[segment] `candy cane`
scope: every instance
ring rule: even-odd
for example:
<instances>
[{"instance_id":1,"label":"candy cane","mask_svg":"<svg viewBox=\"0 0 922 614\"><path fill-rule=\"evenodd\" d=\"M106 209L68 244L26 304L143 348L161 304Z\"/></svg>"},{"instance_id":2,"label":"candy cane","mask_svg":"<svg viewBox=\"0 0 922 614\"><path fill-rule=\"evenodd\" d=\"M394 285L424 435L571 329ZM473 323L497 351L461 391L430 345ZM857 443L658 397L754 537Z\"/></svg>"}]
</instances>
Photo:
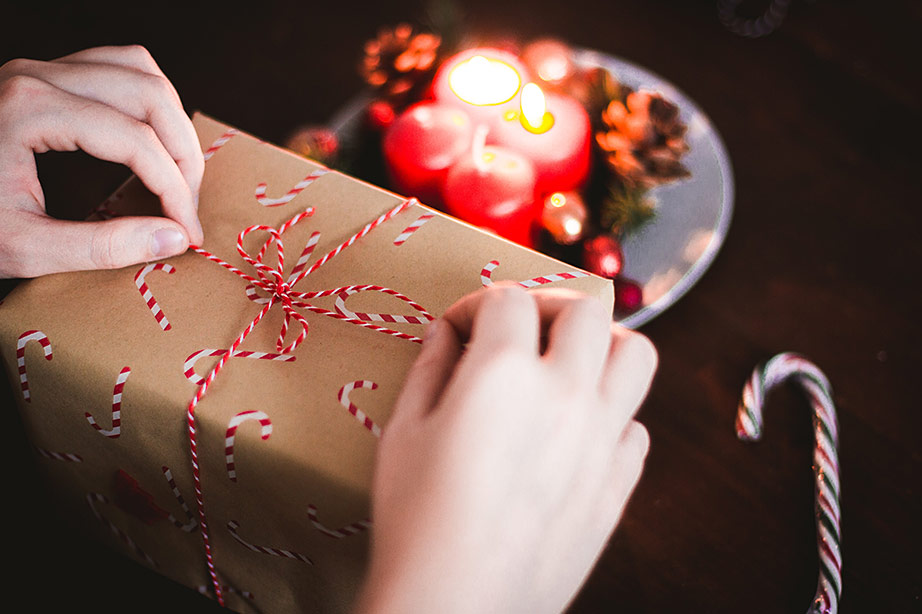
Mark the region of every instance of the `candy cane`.
<instances>
[{"instance_id":1,"label":"candy cane","mask_svg":"<svg viewBox=\"0 0 922 614\"><path fill-rule=\"evenodd\" d=\"M267 184L260 182L255 190L255 197L260 204L266 207L273 207L286 204L292 200L302 191L317 179L327 173L328 169L322 168L314 171L299 182L283 196L279 198L270 198L266 196Z\"/></svg>"},{"instance_id":2,"label":"candy cane","mask_svg":"<svg viewBox=\"0 0 922 614\"><path fill-rule=\"evenodd\" d=\"M755 369L743 392L736 419L737 436L743 440L752 441L761 439L763 420L762 413L767 392L785 380L792 379L806 392L813 410L815 444L813 465L815 476L815 506L818 550L820 565L816 594L807 614L836 614L842 589L840 535L839 477L837 420L831 387L825 375L811 362L795 353L782 353L773 357L764 366Z\"/></svg>"},{"instance_id":3,"label":"candy cane","mask_svg":"<svg viewBox=\"0 0 922 614\"><path fill-rule=\"evenodd\" d=\"M194 530L198 527L198 523L191 513L186 503L175 482L170 469L166 466L162 466L162 472L175 497L186 516L187 521L184 523L180 521L172 514L168 514L168 519L178 528L185 532L190 532Z\"/></svg>"},{"instance_id":4,"label":"candy cane","mask_svg":"<svg viewBox=\"0 0 922 614\"><path fill-rule=\"evenodd\" d=\"M145 279L146 275L151 272L157 270L162 270L169 274L173 274L176 270L172 265L161 262L145 265L135 274L135 282L144 300L157 322L164 331L171 330L171 325L163 313L158 303L154 298L147 285Z\"/></svg>"},{"instance_id":5,"label":"candy cane","mask_svg":"<svg viewBox=\"0 0 922 614\"><path fill-rule=\"evenodd\" d=\"M113 389L112 406L112 429L106 430L101 428L89 412L85 412L85 417L91 426L103 435L112 438L118 438L120 435L120 414L122 395L125 383L128 377L132 373L130 367L124 366L118 375Z\"/></svg>"},{"instance_id":6,"label":"candy cane","mask_svg":"<svg viewBox=\"0 0 922 614\"><path fill-rule=\"evenodd\" d=\"M559 281L578 278L587 277L587 273L580 271L572 271L535 277L527 280L517 282L519 286L526 288L530 288ZM493 259L483 267L481 273L481 282L484 287L493 285L492 274L495 269L499 266L499 261Z\"/></svg>"},{"instance_id":7,"label":"candy cane","mask_svg":"<svg viewBox=\"0 0 922 614\"><path fill-rule=\"evenodd\" d=\"M36 446L35 445L35 450L42 456L49 459L68 462L83 462L82 456L72 453L61 453L52 451Z\"/></svg>"},{"instance_id":8,"label":"candy cane","mask_svg":"<svg viewBox=\"0 0 922 614\"><path fill-rule=\"evenodd\" d=\"M395 238L394 243L395 246L400 246L415 232L428 221L434 217L434 214L430 213L424 213L406 228Z\"/></svg>"},{"instance_id":9,"label":"candy cane","mask_svg":"<svg viewBox=\"0 0 922 614\"><path fill-rule=\"evenodd\" d=\"M370 519L361 520L337 529L331 529L319 522L317 515L317 508L313 504L309 504L308 509L308 516L314 527L324 534L332 538L339 539L355 535L368 529L372 524Z\"/></svg>"},{"instance_id":10,"label":"candy cane","mask_svg":"<svg viewBox=\"0 0 922 614\"><path fill-rule=\"evenodd\" d=\"M211 357L224 356L228 350L210 349L203 349L195 352L188 357L183 364L184 374L189 381L197 385L201 385L205 380L195 372L195 365L198 360L205 357ZM244 351L238 350L233 353L232 357L236 357L277 361L288 362L292 362L296 360L295 356L288 354L278 354L250 351Z\"/></svg>"},{"instance_id":11,"label":"candy cane","mask_svg":"<svg viewBox=\"0 0 922 614\"><path fill-rule=\"evenodd\" d=\"M211 146L204 152L203 157L206 162L224 145L234 136L238 134L238 130L231 128L221 136L213 142Z\"/></svg>"},{"instance_id":12,"label":"candy cane","mask_svg":"<svg viewBox=\"0 0 922 614\"><path fill-rule=\"evenodd\" d=\"M335 301L335 308L338 313L347 317L365 321L378 321L394 323L425 324L434 319L422 306L416 303L406 296L392 289L373 285L358 285L340 288ZM351 312L344 303L349 296L367 290L376 291L393 296L405 302L418 311L422 313L424 317L408 316L393 314L361 313Z\"/></svg>"},{"instance_id":13,"label":"candy cane","mask_svg":"<svg viewBox=\"0 0 922 614\"><path fill-rule=\"evenodd\" d=\"M240 525L236 520L230 520L227 524L228 530L234 539L247 548L253 551L274 556L297 560L308 564L313 565L313 561L308 557L299 553L287 550L257 545L251 543L240 537L237 531Z\"/></svg>"},{"instance_id":14,"label":"candy cane","mask_svg":"<svg viewBox=\"0 0 922 614\"><path fill-rule=\"evenodd\" d=\"M114 534L131 548L152 567L158 567L155 561L136 544L131 538L105 517L101 514L95 503L103 503L107 504L111 502L105 495L93 492L89 492L86 496L87 502L96 517L101 523L109 528Z\"/></svg>"},{"instance_id":15,"label":"candy cane","mask_svg":"<svg viewBox=\"0 0 922 614\"><path fill-rule=\"evenodd\" d=\"M45 359L49 361L53 359L52 347L48 338L43 332L36 330L30 330L21 334L18 339L17 346L17 360L22 394L25 402L31 402L31 398L25 364L25 345L30 341L36 341L40 343L44 352Z\"/></svg>"},{"instance_id":16,"label":"candy cane","mask_svg":"<svg viewBox=\"0 0 922 614\"><path fill-rule=\"evenodd\" d=\"M343 386L338 393L338 398L341 404L361 423L376 437L380 437L381 429L363 412L353 403L350 401L349 396L352 391L356 389L369 389L373 390L377 388L377 384L373 382L365 380L357 380Z\"/></svg>"},{"instance_id":17,"label":"candy cane","mask_svg":"<svg viewBox=\"0 0 922 614\"><path fill-rule=\"evenodd\" d=\"M235 482L237 481L235 468L234 453L235 436L237 429L243 421L252 420L257 420L261 426L261 439L267 440L272 432L272 424L268 415L262 411L254 410L249 410L238 413L229 422L226 434L225 444L226 466L229 479Z\"/></svg>"},{"instance_id":18,"label":"candy cane","mask_svg":"<svg viewBox=\"0 0 922 614\"><path fill-rule=\"evenodd\" d=\"M222 585L222 590L228 593L237 594L251 601L255 599L255 595L248 591L241 591L230 585ZM209 592L210 587L206 585L198 585L197 589L200 594L207 595Z\"/></svg>"}]
</instances>

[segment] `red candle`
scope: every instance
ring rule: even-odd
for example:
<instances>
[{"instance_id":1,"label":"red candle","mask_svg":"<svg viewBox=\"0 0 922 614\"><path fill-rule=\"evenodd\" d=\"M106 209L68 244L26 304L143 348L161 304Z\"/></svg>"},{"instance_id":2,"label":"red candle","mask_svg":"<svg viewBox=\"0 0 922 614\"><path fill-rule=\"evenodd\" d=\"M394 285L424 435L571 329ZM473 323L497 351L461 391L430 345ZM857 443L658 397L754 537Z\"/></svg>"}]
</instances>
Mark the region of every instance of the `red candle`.
<instances>
[{"instance_id":1,"label":"red candle","mask_svg":"<svg viewBox=\"0 0 922 614\"><path fill-rule=\"evenodd\" d=\"M431 204L440 204L442 186L449 168L469 149L472 136L472 125L466 114L451 106L430 102L423 102L413 106L396 119L387 131L383 143L383 152L389 172L397 190Z\"/></svg>"},{"instance_id":2,"label":"red candle","mask_svg":"<svg viewBox=\"0 0 922 614\"><path fill-rule=\"evenodd\" d=\"M535 197L536 174L533 164L521 154L502 147L484 146L486 127L481 127L475 137L471 154L463 157L449 169L444 186L443 197L448 212L470 223L493 231L502 236L527 247L534 247L534 227L537 216Z\"/></svg>"},{"instance_id":3,"label":"red candle","mask_svg":"<svg viewBox=\"0 0 922 614\"><path fill-rule=\"evenodd\" d=\"M516 151L527 157L534 163L537 175L537 193L541 195L556 191L578 190L589 177L591 136L590 120L584 108L574 99L556 94L543 94L538 86L530 83L523 88L520 111L506 111L502 119L490 133L490 142Z\"/></svg>"},{"instance_id":4,"label":"red candle","mask_svg":"<svg viewBox=\"0 0 922 614\"><path fill-rule=\"evenodd\" d=\"M481 124L494 125L499 121L505 111L518 109L517 97L526 79L526 69L516 56L498 49L486 48L477 48L462 51L442 64L433 81L433 96L437 101L463 109L475 125Z\"/></svg>"}]
</instances>

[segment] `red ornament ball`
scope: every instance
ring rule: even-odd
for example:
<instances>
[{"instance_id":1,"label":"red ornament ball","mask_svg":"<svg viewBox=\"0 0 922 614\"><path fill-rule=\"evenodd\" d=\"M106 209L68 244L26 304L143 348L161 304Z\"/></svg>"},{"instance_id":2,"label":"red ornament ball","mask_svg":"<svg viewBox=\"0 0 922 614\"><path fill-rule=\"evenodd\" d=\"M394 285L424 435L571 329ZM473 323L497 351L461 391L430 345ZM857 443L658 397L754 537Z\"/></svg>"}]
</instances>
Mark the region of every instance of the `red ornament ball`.
<instances>
[{"instance_id":1,"label":"red ornament ball","mask_svg":"<svg viewBox=\"0 0 922 614\"><path fill-rule=\"evenodd\" d=\"M643 291L639 284L633 281L623 277L614 279L615 306L615 312L620 315L626 315L637 311L643 304Z\"/></svg>"},{"instance_id":2,"label":"red ornament ball","mask_svg":"<svg viewBox=\"0 0 922 614\"><path fill-rule=\"evenodd\" d=\"M583 264L586 269L597 275L612 279L618 276L623 267L623 253L619 242L615 237L605 234L586 240L583 244Z\"/></svg>"}]
</instances>

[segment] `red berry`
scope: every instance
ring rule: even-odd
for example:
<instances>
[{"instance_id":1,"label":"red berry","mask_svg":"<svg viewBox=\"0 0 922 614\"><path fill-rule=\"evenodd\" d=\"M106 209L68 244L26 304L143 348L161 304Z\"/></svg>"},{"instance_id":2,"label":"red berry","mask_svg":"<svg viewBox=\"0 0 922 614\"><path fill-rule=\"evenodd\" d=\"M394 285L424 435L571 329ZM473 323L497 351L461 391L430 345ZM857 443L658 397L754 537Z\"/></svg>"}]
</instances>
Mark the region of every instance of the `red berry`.
<instances>
[{"instance_id":1,"label":"red berry","mask_svg":"<svg viewBox=\"0 0 922 614\"><path fill-rule=\"evenodd\" d=\"M382 100L375 100L369 104L367 111L368 121L372 128L382 131L386 129L393 123L396 118L395 110L391 104Z\"/></svg>"},{"instance_id":2,"label":"red berry","mask_svg":"<svg viewBox=\"0 0 922 614\"><path fill-rule=\"evenodd\" d=\"M616 238L610 235L600 235L583 242L583 264L586 269L597 275L613 279L618 276L623 267L623 254L620 244Z\"/></svg>"},{"instance_id":3,"label":"red berry","mask_svg":"<svg viewBox=\"0 0 922 614\"><path fill-rule=\"evenodd\" d=\"M631 280L621 277L614 279L615 307L615 312L622 315L626 315L637 311L643 304L643 291L639 284Z\"/></svg>"}]
</instances>

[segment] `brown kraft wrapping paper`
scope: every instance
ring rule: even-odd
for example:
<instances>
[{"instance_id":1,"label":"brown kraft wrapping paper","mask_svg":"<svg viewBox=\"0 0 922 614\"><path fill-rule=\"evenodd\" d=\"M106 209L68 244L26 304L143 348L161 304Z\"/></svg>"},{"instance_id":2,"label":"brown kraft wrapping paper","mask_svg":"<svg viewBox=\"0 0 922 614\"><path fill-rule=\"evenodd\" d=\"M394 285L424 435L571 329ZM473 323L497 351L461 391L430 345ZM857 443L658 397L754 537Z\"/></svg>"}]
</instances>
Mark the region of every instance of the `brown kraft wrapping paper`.
<instances>
[{"instance_id":1,"label":"brown kraft wrapping paper","mask_svg":"<svg viewBox=\"0 0 922 614\"><path fill-rule=\"evenodd\" d=\"M192 250L166 261L116 270L58 274L22 283L0 306L0 356L16 391L19 407L52 489L73 521L134 559L183 584L213 594L198 519L186 414L202 380L265 305L247 298L247 281ZM285 318L280 304L272 307L220 371L195 409L201 484L214 562L228 608L245 612L346 612L362 578L368 546L369 490L378 433L384 428L406 372L418 351L426 316L407 301L387 292L367 290L306 300L341 317L295 308L309 324L307 335L292 353L280 354L276 343ZM258 273L237 253L237 236L256 223L276 228L310 207L315 212L283 233L286 279L315 232L316 246L304 266L308 267L406 199L336 172L311 176L320 166L199 114L193 120L207 158L199 211L205 234L204 249L254 278ZM436 318L458 298L483 286L482 276L578 289L612 305L612 284L414 203L352 243L292 287L293 292L311 292L368 284L396 290ZM159 212L159 202L134 178L105 203L103 214ZM255 257L270 234L256 230L244 238L243 247ZM290 320L285 346L302 332L299 321ZM277 268L276 248L269 246L262 263ZM398 336L355 324L357 320L399 332Z\"/></svg>"}]
</instances>

